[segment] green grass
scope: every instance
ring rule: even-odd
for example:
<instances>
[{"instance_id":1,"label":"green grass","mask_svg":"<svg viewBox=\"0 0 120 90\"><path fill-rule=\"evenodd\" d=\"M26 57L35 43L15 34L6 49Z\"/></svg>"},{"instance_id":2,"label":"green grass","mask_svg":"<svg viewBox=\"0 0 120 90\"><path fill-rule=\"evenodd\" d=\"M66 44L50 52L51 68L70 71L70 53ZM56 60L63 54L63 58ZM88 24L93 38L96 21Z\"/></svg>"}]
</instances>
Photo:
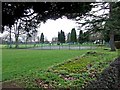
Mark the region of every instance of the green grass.
<instances>
[{"instance_id":1,"label":"green grass","mask_svg":"<svg viewBox=\"0 0 120 90\"><path fill-rule=\"evenodd\" d=\"M94 80L95 80L100 73L107 67L109 66L110 62L112 62L117 55L117 53L116 52L112 52L101 50L93 50L97 53L93 54L88 54L84 53L82 56L73 58L59 64L49 67L47 70L43 71L37 71L31 75L26 77L27 78L21 79L25 82L31 82L31 84L29 83L27 83L26 87L37 87L36 82L33 80L42 80L43 84L39 86L45 88L44 85L47 85L56 88L77 88L77 89L85 86L89 81ZM89 69L88 66L91 65L91 66Z\"/></svg>"},{"instance_id":2,"label":"green grass","mask_svg":"<svg viewBox=\"0 0 120 90\"><path fill-rule=\"evenodd\" d=\"M52 65L54 65L58 63L64 62L66 60L70 58L74 58L73 57L82 55L86 50L80 50L82 51L76 50L35 50L19 49L4 49L2 50L3 56L2 65L3 73L2 71L3 75L3 81L12 79L17 78L22 75L23 75L23 76L27 74L41 69L41 70L45 70L46 69Z\"/></svg>"},{"instance_id":3,"label":"green grass","mask_svg":"<svg viewBox=\"0 0 120 90\"><path fill-rule=\"evenodd\" d=\"M23 44L19 44L19 48L23 49L22 48L24 49L27 48L33 48L34 46L34 44L26 44L28 45ZM10 45L4 44L2 45L0 45L0 48L7 49L11 48L8 46ZM15 44L12 44L12 49L15 49ZM38 44L37 45L38 47Z\"/></svg>"},{"instance_id":4,"label":"green grass","mask_svg":"<svg viewBox=\"0 0 120 90\"><path fill-rule=\"evenodd\" d=\"M113 61L116 56L117 58L117 52L110 52L110 50L105 50L98 48L100 49L94 50L38 50L18 49L3 49L3 53L2 66L3 71L2 73L3 75L2 80L4 81L15 80L19 83L17 84L21 84L28 88L36 87L40 87L44 88L48 86L45 85L49 85L50 87L59 88L76 88L74 87L80 88L84 86L87 82L91 80L95 80L97 78L93 75L99 75L107 66L108 68L109 63ZM97 52L92 54L87 54L87 52L91 52L92 51ZM41 85L37 85L37 81L39 84L39 81L43 81L41 82L42 84ZM91 66L91 68L87 68L90 64Z\"/></svg>"}]
</instances>

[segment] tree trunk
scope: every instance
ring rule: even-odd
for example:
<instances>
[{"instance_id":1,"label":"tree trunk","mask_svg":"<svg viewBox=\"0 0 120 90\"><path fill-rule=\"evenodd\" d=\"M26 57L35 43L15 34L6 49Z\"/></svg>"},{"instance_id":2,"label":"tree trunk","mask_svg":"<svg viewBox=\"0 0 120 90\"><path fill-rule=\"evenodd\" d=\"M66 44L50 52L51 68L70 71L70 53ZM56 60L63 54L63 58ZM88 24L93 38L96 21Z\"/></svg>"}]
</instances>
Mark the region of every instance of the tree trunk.
<instances>
[{"instance_id":1,"label":"tree trunk","mask_svg":"<svg viewBox=\"0 0 120 90\"><path fill-rule=\"evenodd\" d=\"M110 42L109 40L111 51L116 51L115 47L114 36L114 31L111 30L110 33Z\"/></svg>"},{"instance_id":2,"label":"tree trunk","mask_svg":"<svg viewBox=\"0 0 120 90\"><path fill-rule=\"evenodd\" d=\"M16 43L15 48L18 48L18 35L15 35L15 39Z\"/></svg>"},{"instance_id":3,"label":"tree trunk","mask_svg":"<svg viewBox=\"0 0 120 90\"><path fill-rule=\"evenodd\" d=\"M10 41L9 46L10 44L9 48L12 48L12 43L11 32L11 26L10 29Z\"/></svg>"},{"instance_id":4,"label":"tree trunk","mask_svg":"<svg viewBox=\"0 0 120 90\"><path fill-rule=\"evenodd\" d=\"M114 34L114 28L110 27L110 37L109 35L110 39L110 42L109 40L111 51L116 51L115 47ZM112 8L113 4L113 3L110 2L110 8L109 17L112 18L112 10L113 6Z\"/></svg>"},{"instance_id":5,"label":"tree trunk","mask_svg":"<svg viewBox=\"0 0 120 90\"><path fill-rule=\"evenodd\" d=\"M28 37L26 37L25 45L27 49L27 45Z\"/></svg>"},{"instance_id":6,"label":"tree trunk","mask_svg":"<svg viewBox=\"0 0 120 90\"><path fill-rule=\"evenodd\" d=\"M18 41L19 33L19 29L17 25L17 22L16 24L16 29L15 40L16 40L15 43L16 41L15 45L16 43L15 48L18 48L18 43L19 45Z\"/></svg>"}]
</instances>

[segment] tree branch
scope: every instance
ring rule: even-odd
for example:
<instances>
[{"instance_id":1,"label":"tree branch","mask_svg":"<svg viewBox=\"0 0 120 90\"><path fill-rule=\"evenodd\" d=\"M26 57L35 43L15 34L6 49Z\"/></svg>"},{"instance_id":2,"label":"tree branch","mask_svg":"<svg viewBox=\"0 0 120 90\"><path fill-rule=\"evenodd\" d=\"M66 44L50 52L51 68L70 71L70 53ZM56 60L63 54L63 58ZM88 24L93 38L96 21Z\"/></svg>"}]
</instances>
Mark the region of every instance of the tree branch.
<instances>
[{"instance_id":1,"label":"tree branch","mask_svg":"<svg viewBox=\"0 0 120 90\"><path fill-rule=\"evenodd\" d=\"M32 18L28 20L27 19L23 19L24 18L29 18L27 17L22 17L19 19L25 22L26 22L26 20L29 22L30 22L38 16L40 15L38 14Z\"/></svg>"}]
</instances>

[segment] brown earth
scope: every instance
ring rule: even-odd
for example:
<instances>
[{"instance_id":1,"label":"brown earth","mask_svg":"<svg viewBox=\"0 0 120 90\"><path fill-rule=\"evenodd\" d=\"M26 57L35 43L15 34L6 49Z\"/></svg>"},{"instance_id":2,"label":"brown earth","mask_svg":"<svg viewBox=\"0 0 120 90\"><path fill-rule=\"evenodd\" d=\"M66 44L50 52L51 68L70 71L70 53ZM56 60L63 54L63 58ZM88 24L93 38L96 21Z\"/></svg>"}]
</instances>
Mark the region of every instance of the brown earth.
<instances>
[{"instance_id":1,"label":"brown earth","mask_svg":"<svg viewBox=\"0 0 120 90\"><path fill-rule=\"evenodd\" d=\"M24 90L24 88L16 83L15 81L11 81L7 82L3 82L2 85L2 90Z\"/></svg>"},{"instance_id":2,"label":"brown earth","mask_svg":"<svg viewBox=\"0 0 120 90\"><path fill-rule=\"evenodd\" d=\"M120 90L120 57L118 58L116 58L114 62L111 63L109 67L104 70L98 77L97 80L91 81L86 85L84 89L81 90Z\"/></svg>"}]
</instances>

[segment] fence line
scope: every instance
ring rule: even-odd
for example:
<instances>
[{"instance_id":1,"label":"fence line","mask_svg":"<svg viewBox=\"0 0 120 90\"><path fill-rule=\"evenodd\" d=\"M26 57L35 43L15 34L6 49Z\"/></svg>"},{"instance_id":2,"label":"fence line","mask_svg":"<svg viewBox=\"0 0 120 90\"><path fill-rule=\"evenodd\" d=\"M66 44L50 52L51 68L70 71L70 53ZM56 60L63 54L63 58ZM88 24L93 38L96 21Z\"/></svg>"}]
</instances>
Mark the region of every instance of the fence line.
<instances>
[{"instance_id":1,"label":"fence line","mask_svg":"<svg viewBox=\"0 0 120 90\"><path fill-rule=\"evenodd\" d=\"M75 50L88 49L92 49L101 48L102 49L104 45L90 44L65 44L61 45L53 44L37 44L31 43L33 44L28 43L30 44L19 44L19 49L29 49L27 48L32 49L37 49L46 50L44 49L54 50L55 49L60 50L64 49L69 50ZM9 45L7 44L3 44L3 48L9 48ZM12 44L12 48L15 48L15 44Z\"/></svg>"}]
</instances>

